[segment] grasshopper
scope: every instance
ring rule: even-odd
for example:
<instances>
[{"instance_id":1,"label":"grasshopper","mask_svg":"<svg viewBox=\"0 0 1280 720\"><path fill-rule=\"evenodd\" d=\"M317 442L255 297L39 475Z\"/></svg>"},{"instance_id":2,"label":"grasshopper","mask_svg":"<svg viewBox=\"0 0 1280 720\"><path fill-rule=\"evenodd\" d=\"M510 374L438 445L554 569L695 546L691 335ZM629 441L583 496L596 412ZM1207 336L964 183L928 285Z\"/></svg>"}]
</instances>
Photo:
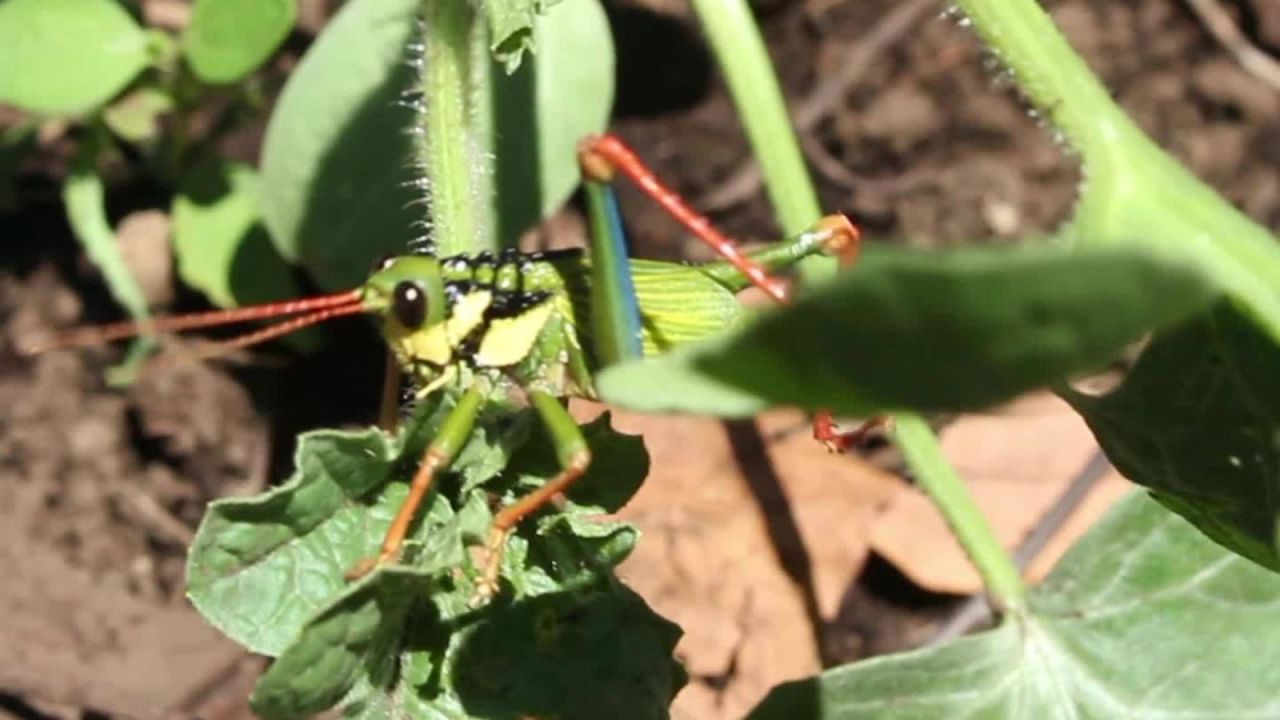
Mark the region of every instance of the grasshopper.
<instances>
[{"instance_id":1,"label":"grasshopper","mask_svg":"<svg viewBox=\"0 0 1280 720\"><path fill-rule=\"evenodd\" d=\"M522 391L551 435L561 471L548 483L497 512L487 541L476 599L486 601L498 591L502 555L509 535L520 521L569 488L587 470L592 458L583 435L563 404L567 397L598 399L593 377L611 364L662 352L721 331L742 314L735 294L753 284L781 303L789 301L792 287L775 273L815 254L834 255L847 265L856 257L860 234L844 215L828 215L799 235L747 254L672 191L615 135L586 138L578 147L591 228L590 255L579 249L534 253L514 251L440 257L430 252L390 257L378 263L364 285L348 291L284 302L68 330L48 342L26 346L27 352L98 344L119 338L290 316L279 323L210 345L203 354L213 356L262 342L335 317L358 314L374 315L393 359L421 399L438 392L454 392L460 398L427 448L410 484L410 492L388 528L378 553L361 561L347 575L353 579L396 561L417 512L436 479L468 440L480 412L490 399ZM617 173L624 174L660 206L724 258L716 263L689 265L628 258L612 182ZM832 449L843 449L859 434L841 434L824 412L814 419L814 436Z\"/></svg>"}]
</instances>

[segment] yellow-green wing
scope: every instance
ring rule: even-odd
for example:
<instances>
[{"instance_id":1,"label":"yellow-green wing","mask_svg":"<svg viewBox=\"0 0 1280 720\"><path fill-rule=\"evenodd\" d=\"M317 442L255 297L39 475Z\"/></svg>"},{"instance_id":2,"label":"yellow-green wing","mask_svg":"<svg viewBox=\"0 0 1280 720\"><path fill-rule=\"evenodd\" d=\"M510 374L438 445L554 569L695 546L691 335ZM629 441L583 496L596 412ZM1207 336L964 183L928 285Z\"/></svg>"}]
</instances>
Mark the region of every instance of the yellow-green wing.
<instances>
[{"instance_id":1,"label":"yellow-green wing","mask_svg":"<svg viewBox=\"0 0 1280 720\"><path fill-rule=\"evenodd\" d=\"M631 259L632 276L640 306L644 354L649 356L668 352L676 346L715 334L739 321L744 312L734 292L696 266L641 259ZM554 259L553 263L559 272L566 292L561 309L585 347L591 347L590 328L591 299L589 258L582 254L567 253Z\"/></svg>"},{"instance_id":2,"label":"yellow-green wing","mask_svg":"<svg viewBox=\"0 0 1280 720\"><path fill-rule=\"evenodd\" d=\"M678 345L703 338L720 332L736 323L742 315L743 309L734 293L703 272L696 266L632 259L632 275L641 311L644 353L648 356L666 352Z\"/></svg>"}]
</instances>

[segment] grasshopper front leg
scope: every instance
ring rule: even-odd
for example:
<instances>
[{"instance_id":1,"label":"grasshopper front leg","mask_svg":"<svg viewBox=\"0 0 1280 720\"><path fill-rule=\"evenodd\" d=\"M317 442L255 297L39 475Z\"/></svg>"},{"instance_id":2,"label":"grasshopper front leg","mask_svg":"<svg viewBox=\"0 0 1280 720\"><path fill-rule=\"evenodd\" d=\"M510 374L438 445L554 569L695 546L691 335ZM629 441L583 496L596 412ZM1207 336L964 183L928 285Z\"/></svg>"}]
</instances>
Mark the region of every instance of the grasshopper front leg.
<instances>
[{"instance_id":1,"label":"grasshopper front leg","mask_svg":"<svg viewBox=\"0 0 1280 720\"><path fill-rule=\"evenodd\" d=\"M411 482L409 494L400 507L385 535L378 556L363 558L347 575L348 580L358 579L378 567L394 562L398 559L405 539L417 511L433 483L436 474L448 466L470 436L487 393L479 384L473 384L462 396L458 403L444 420L437 435L428 448Z\"/></svg>"},{"instance_id":2,"label":"grasshopper front leg","mask_svg":"<svg viewBox=\"0 0 1280 720\"><path fill-rule=\"evenodd\" d=\"M487 555L481 580L477 588L474 603L479 604L488 601L498 592L502 560L507 539L514 528L521 520L564 492L585 473L591 462L591 453L578 425L558 398L544 391L530 391L529 396L530 402L541 418L551 437L561 469L560 473L544 485L501 511L495 517L486 548Z\"/></svg>"}]
</instances>

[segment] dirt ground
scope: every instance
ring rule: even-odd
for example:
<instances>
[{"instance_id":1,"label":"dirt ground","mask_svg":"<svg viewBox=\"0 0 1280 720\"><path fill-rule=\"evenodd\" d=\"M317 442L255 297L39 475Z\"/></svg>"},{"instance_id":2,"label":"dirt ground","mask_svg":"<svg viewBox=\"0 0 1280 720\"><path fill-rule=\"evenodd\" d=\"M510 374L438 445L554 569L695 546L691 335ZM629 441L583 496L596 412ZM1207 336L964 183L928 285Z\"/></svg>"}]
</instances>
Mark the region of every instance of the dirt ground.
<instances>
[{"instance_id":1,"label":"dirt ground","mask_svg":"<svg viewBox=\"0 0 1280 720\"><path fill-rule=\"evenodd\" d=\"M14 340L38 328L113 317L113 306L68 233L55 191L67 158L56 142L18 170L13 208L0 216L5 238L0 274L0 670L0 718L250 717L244 699L264 661L243 653L196 617L181 594L184 551L207 501L259 490L285 475L295 433L313 427L370 423L376 413L381 357L371 330L345 323L333 348L289 366L277 355L230 367L186 367L148 372L128 391L109 390L101 378L116 349L18 358ZM621 429L646 435L656 472L622 516L640 525L645 537L621 574L659 610L687 629L679 651L692 676L672 715L687 720L740 717L772 685L831 665L926 643L978 584L932 513L902 478L892 453L881 449L862 457L826 455L806 435L803 416L779 411L750 424L621 415ZM1046 233L1067 217L1078 177L1072 163L999 78L977 42L932 0L767 0L755 3L827 208L848 212L872 239L933 246ZM1143 127L1251 216L1280 229L1280 89L1244 69L1181 0L1058 0L1046 3L1061 26ZM677 0L620 0L609 5L619 50L620 87L614 126L663 176L743 240L764 241L777 234L763 192L742 163L748 152L723 86L688 10ZM1087 433L1051 399L1017 405L1005 418L965 418L948 425L943 440L1012 547L1093 451ZM623 191L626 219L643 256L703 258L706 252L632 191ZM1271 0L1221 3L1258 48L1280 58L1280 6ZM112 186L109 207L118 220L166 202L143 182ZM1100 485L1066 534L1079 533L1125 486L1114 476ZM298 55L329 12L326 2L306 2L307 29L290 40L284 54ZM542 229L558 243L581 233L581 218L571 208ZM179 309L199 306L191 291L174 291L160 262L156 292ZM261 128L238 137L233 153L253 160ZM1030 570L1041 576L1063 540Z\"/></svg>"}]
</instances>

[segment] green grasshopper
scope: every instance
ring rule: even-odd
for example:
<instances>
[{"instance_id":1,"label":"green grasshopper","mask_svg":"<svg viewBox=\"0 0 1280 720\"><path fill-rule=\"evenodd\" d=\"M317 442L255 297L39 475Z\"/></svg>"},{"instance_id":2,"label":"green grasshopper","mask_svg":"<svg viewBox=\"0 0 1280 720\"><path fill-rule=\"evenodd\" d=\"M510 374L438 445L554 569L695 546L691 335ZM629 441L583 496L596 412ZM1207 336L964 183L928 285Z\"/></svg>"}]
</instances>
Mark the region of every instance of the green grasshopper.
<instances>
[{"instance_id":1,"label":"green grasshopper","mask_svg":"<svg viewBox=\"0 0 1280 720\"><path fill-rule=\"evenodd\" d=\"M480 412L490 399L522 390L551 435L561 470L551 481L496 513L488 541L477 599L487 599L497 592L502 555L508 536L520 521L569 488L592 463L587 443L562 401L570 397L597 399L594 375L611 364L662 352L721 331L741 315L736 293L754 284L782 303L791 297L788 283L772 274L814 254L837 255L847 264L857 255L859 235L844 215L828 215L800 235L747 255L669 189L614 135L584 139L579 150L591 227L590 256L579 249L529 254L512 251L440 258L429 252L387 258L377 265L364 285L349 291L298 300L70 330L45 343L27 346L27 352L96 344L133 335L172 332L282 316L293 318L210 346L203 353L212 356L265 341L335 317L364 313L377 317L391 355L420 398L447 390L460 397L429 446L412 480L409 493L387 531L378 554L361 561L348 575L351 579L397 560L414 517L436 478L468 440ZM725 260L694 266L628 258L612 182L617 171L624 174ZM841 435L824 413L815 417L814 436L836 450L857 434Z\"/></svg>"}]
</instances>

